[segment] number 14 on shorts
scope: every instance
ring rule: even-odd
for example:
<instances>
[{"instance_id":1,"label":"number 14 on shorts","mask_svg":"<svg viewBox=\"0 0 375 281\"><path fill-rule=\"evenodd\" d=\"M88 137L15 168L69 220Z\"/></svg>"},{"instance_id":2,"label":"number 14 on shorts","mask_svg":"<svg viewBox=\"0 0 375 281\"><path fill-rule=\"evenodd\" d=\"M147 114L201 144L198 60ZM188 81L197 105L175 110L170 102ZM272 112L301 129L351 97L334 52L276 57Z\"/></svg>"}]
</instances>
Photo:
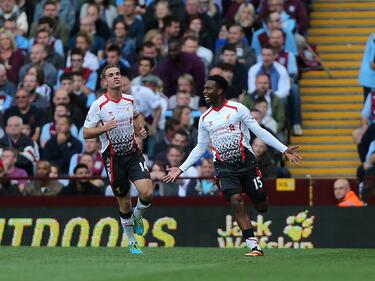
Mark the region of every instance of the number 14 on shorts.
<instances>
[{"instance_id":1,"label":"number 14 on shorts","mask_svg":"<svg viewBox=\"0 0 375 281\"><path fill-rule=\"evenodd\" d=\"M258 190L262 188L263 187L263 183L260 177L258 175L257 177L253 179L253 183L254 183L255 190Z\"/></svg>"},{"instance_id":2,"label":"number 14 on shorts","mask_svg":"<svg viewBox=\"0 0 375 281\"><path fill-rule=\"evenodd\" d=\"M140 162L139 163L140 169L141 167L142 172L149 171L149 170L147 166L146 161L144 163Z\"/></svg>"}]
</instances>

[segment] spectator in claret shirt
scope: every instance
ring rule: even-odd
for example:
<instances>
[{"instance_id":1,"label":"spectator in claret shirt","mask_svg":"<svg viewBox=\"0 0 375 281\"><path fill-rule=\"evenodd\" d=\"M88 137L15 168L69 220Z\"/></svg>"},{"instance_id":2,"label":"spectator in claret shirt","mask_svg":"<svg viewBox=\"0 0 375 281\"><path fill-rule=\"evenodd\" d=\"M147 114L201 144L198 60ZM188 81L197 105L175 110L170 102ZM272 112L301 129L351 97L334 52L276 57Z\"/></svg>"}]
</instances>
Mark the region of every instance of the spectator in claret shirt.
<instances>
[{"instance_id":1,"label":"spectator in claret shirt","mask_svg":"<svg viewBox=\"0 0 375 281\"><path fill-rule=\"evenodd\" d=\"M14 149L10 148L6 148L2 150L1 159L4 165L4 172L5 170L4 176L9 177L26 177L28 176L27 172L23 169L19 168L15 166L17 160L17 156L18 152ZM27 181L26 179L10 179L11 184L17 184L20 192L22 192L24 189L26 185Z\"/></svg>"}]
</instances>

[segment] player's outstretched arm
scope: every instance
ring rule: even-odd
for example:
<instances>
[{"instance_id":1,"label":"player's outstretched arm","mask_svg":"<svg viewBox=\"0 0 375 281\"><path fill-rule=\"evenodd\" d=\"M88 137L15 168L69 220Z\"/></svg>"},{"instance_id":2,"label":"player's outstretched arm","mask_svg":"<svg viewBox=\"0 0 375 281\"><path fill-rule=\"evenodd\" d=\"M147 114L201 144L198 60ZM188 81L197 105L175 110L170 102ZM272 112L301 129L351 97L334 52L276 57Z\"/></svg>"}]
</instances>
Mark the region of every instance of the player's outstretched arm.
<instances>
[{"instance_id":1,"label":"player's outstretched arm","mask_svg":"<svg viewBox=\"0 0 375 281\"><path fill-rule=\"evenodd\" d=\"M183 171L179 168L177 167L173 167L168 169L167 168L168 173L167 175L163 177L163 181L167 183L169 183L175 181L177 179L179 175L181 175Z\"/></svg>"}]
</instances>

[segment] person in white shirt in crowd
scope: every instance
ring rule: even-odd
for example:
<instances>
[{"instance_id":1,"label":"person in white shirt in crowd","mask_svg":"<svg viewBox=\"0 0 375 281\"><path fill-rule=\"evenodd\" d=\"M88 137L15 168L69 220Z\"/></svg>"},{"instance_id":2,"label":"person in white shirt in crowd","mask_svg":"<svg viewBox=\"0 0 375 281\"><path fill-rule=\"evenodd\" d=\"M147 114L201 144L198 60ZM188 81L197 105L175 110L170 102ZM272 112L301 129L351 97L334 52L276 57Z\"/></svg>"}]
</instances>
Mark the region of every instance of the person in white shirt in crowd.
<instances>
[{"instance_id":1,"label":"person in white shirt in crowd","mask_svg":"<svg viewBox=\"0 0 375 281\"><path fill-rule=\"evenodd\" d=\"M268 46L262 49L261 54L262 58L262 62L259 62L251 67L248 72L248 92L253 93L256 89L256 77L260 74L264 74L270 77L270 87L275 93L278 97L285 100L288 97L290 89L290 80L289 75L285 67L278 63L274 61L273 50Z\"/></svg>"}]
</instances>

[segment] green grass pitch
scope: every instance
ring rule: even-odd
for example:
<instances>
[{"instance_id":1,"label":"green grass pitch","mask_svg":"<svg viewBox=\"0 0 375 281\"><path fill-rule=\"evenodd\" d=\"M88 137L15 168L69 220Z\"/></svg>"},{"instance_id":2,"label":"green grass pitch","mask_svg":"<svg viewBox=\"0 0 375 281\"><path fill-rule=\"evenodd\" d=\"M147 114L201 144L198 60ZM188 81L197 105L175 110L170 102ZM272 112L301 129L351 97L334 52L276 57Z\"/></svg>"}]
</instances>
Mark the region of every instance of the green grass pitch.
<instances>
[{"instance_id":1,"label":"green grass pitch","mask_svg":"<svg viewBox=\"0 0 375 281\"><path fill-rule=\"evenodd\" d=\"M62 248L0 247L0 281L87 281L122 281L126 280L167 281L201 280L205 281L216 280L236 281L243 280L271 281L286 280L325 280L329 281L336 280L342 281L351 280L375 280L375 250L371 249L307 249L303 250L291 249L266 249L264 257L251 258L243 256L247 249L193 248L144 248L145 255L139 256L131 256L127 248Z\"/></svg>"}]
</instances>

